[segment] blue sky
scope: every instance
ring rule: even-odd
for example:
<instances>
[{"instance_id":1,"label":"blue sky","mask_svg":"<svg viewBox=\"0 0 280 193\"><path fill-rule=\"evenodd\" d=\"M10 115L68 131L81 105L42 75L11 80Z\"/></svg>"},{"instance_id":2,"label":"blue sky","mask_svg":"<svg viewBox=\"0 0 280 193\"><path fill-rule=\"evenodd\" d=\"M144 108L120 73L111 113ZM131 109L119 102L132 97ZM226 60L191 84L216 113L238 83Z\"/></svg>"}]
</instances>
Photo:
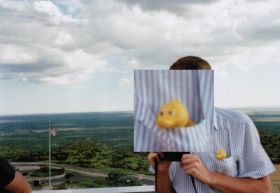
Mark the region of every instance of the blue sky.
<instances>
[{"instance_id":1,"label":"blue sky","mask_svg":"<svg viewBox=\"0 0 280 193\"><path fill-rule=\"evenodd\" d=\"M255 0L207 0L187 1L109 0L105 3L101 0L88 1L78 0L40 1L28 0L24 1L0 0L0 114L22 114L45 113L133 110L133 69L168 69L169 65L180 57L188 55L197 55L209 61L215 71L215 105L221 107L280 107L280 80L279 76L280 68L279 52L280 48L280 2L276 0L259 1Z\"/></svg>"}]
</instances>

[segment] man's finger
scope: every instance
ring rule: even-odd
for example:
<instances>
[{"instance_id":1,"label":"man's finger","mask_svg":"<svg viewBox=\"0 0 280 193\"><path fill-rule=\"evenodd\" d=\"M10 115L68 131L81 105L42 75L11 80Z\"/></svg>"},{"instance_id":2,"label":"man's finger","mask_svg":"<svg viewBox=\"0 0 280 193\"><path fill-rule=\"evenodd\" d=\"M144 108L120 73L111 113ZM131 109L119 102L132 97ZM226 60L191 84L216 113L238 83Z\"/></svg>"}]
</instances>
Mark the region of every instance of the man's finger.
<instances>
[{"instance_id":1,"label":"man's finger","mask_svg":"<svg viewBox=\"0 0 280 193\"><path fill-rule=\"evenodd\" d=\"M187 165L184 165L183 168L186 172L187 171L191 169L198 169L199 166L197 162L192 163Z\"/></svg>"},{"instance_id":2,"label":"man's finger","mask_svg":"<svg viewBox=\"0 0 280 193\"><path fill-rule=\"evenodd\" d=\"M195 177L196 175L196 169L190 169L186 171L185 171L187 175L189 175Z\"/></svg>"},{"instance_id":3,"label":"man's finger","mask_svg":"<svg viewBox=\"0 0 280 193\"><path fill-rule=\"evenodd\" d=\"M183 159L195 158L199 159L200 158L196 155L192 154L183 154L182 156L182 160Z\"/></svg>"},{"instance_id":4,"label":"man's finger","mask_svg":"<svg viewBox=\"0 0 280 193\"><path fill-rule=\"evenodd\" d=\"M154 166L155 161L158 160L157 155L158 157L157 153L151 152L148 156L148 160L150 164L150 165Z\"/></svg>"},{"instance_id":5,"label":"man's finger","mask_svg":"<svg viewBox=\"0 0 280 193\"><path fill-rule=\"evenodd\" d=\"M156 153L161 157L159 158L163 158L164 156L165 155L161 152Z\"/></svg>"},{"instance_id":6,"label":"man's finger","mask_svg":"<svg viewBox=\"0 0 280 193\"><path fill-rule=\"evenodd\" d=\"M188 164L195 162L199 162L199 159L196 157L183 157L181 161L181 162L183 165Z\"/></svg>"},{"instance_id":7,"label":"man's finger","mask_svg":"<svg viewBox=\"0 0 280 193\"><path fill-rule=\"evenodd\" d=\"M160 159L159 155L156 156L154 161L156 161L160 162L161 161L161 157Z\"/></svg>"}]
</instances>

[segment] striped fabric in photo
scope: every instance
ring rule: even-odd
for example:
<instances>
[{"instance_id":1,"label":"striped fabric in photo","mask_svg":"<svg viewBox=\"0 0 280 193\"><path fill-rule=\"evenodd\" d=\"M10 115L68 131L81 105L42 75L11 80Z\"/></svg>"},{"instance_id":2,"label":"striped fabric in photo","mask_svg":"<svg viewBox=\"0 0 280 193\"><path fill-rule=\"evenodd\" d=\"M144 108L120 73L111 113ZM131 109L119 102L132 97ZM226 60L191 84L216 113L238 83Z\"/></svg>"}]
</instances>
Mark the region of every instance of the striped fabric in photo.
<instances>
[{"instance_id":1,"label":"striped fabric in photo","mask_svg":"<svg viewBox=\"0 0 280 193\"><path fill-rule=\"evenodd\" d=\"M188 151L197 152L208 152L210 135L213 129L214 88L214 71L210 70L135 70L134 75L134 151L139 152L149 152L153 151L160 152L184 152ZM190 118L196 123L193 126L170 129L165 128L163 129L158 127L156 123L156 117L162 105L175 99L180 101L188 111Z\"/></svg>"}]
</instances>

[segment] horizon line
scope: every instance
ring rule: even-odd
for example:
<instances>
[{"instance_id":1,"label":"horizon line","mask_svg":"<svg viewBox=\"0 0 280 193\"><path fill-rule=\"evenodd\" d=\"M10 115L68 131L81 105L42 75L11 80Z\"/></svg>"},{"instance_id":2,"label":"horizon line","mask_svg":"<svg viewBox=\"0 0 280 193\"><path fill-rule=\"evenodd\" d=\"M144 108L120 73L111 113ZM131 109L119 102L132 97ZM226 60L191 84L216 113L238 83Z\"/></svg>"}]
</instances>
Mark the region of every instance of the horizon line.
<instances>
[{"instance_id":1,"label":"horizon line","mask_svg":"<svg viewBox=\"0 0 280 193\"><path fill-rule=\"evenodd\" d=\"M109 113L122 112L126 112L133 113L133 110L112 110L110 111L86 111L62 112L55 112L37 113L32 113L14 114L0 114L0 117L9 116L22 116L39 115L45 115L62 114L67 114L84 113ZM251 110L270 109L279 109L280 111L280 106L261 106L255 107L257 106L250 106L248 107L217 107L220 108L230 109L239 110L244 110L246 109Z\"/></svg>"},{"instance_id":2,"label":"horizon line","mask_svg":"<svg viewBox=\"0 0 280 193\"><path fill-rule=\"evenodd\" d=\"M117 110L113 111L85 111L69 112L54 112L38 113L34 113L18 114L0 114L0 118L2 116L23 116L27 115L25 116L32 115L48 115L63 114L68 114L83 113L108 113L123 112L133 112L133 110Z\"/></svg>"}]
</instances>

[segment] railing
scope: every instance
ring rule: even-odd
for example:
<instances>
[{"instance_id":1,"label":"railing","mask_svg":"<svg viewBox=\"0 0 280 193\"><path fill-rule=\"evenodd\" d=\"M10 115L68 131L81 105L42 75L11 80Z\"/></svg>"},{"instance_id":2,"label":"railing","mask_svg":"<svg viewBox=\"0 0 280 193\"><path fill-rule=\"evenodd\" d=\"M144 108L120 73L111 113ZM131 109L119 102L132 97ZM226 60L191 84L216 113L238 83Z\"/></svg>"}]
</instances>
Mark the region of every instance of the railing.
<instances>
[{"instance_id":1,"label":"railing","mask_svg":"<svg viewBox=\"0 0 280 193\"><path fill-rule=\"evenodd\" d=\"M34 191L31 193L155 193L154 188L154 186L135 186L133 187L119 187L103 188L99 188L81 189L76 189L58 190L50 190Z\"/></svg>"},{"instance_id":2,"label":"railing","mask_svg":"<svg viewBox=\"0 0 280 193\"><path fill-rule=\"evenodd\" d=\"M155 193L154 186L155 185L142 185L144 186L140 186L120 187L98 188L81 189L77 189L57 190L42 190L32 191L32 193ZM33 162L13 162L12 165L21 170L25 170L27 166L28 167L33 169L37 169L41 167L39 166L45 165L45 163ZM62 165L67 167L65 167L65 170L76 171L75 168L66 168L69 166L67 165ZM79 172L87 173L87 175L92 175L92 173L84 171L80 171L81 168L78 168ZM37 178L40 180L48 180L48 176L43 178ZM154 178L152 177L146 176L145 178L149 179L150 180L154 180ZM53 164L52 168L57 168L59 164ZM101 174L93 174L95 175L99 175L104 176ZM54 179L58 177L56 176L51 178ZM34 180L33 178L31 179L30 177L30 181ZM64 172L63 177L65 174Z\"/></svg>"}]
</instances>

